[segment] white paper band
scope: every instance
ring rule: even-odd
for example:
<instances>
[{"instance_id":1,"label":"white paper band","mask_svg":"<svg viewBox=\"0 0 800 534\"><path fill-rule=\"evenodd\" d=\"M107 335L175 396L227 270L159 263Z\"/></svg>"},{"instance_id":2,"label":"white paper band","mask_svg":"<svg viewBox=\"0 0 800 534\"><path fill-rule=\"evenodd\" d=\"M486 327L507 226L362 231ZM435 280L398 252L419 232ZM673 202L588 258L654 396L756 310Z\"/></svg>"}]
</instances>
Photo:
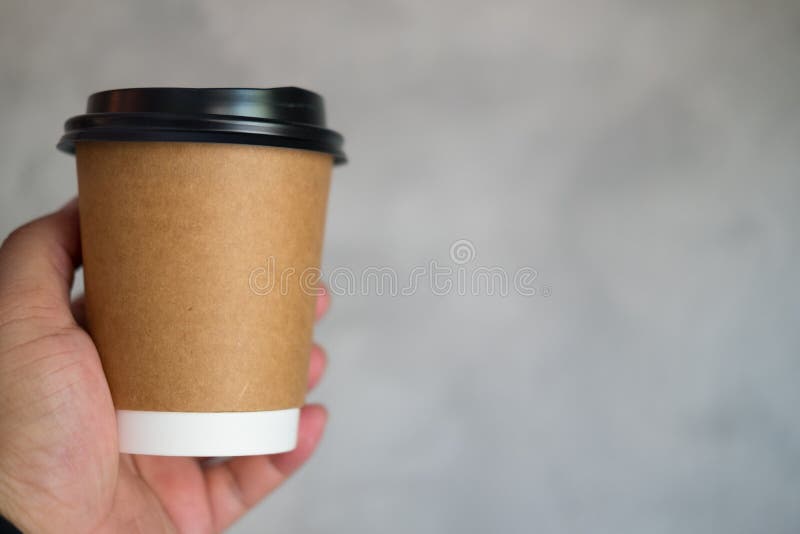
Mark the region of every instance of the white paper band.
<instances>
[{"instance_id":1,"label":"white paper band","mask_svg":"<svg viewBox=\"0 0 800 534\"><path fill-rule=\"evenodd\" d=\"M236 456L279 453L295 449L299 419L299 407L281 410L253 412L222 412L216 413L168 412L117 410L117 422L119 435L120 451L124 453L175 456Z\"/></svg>"}]
</instances>

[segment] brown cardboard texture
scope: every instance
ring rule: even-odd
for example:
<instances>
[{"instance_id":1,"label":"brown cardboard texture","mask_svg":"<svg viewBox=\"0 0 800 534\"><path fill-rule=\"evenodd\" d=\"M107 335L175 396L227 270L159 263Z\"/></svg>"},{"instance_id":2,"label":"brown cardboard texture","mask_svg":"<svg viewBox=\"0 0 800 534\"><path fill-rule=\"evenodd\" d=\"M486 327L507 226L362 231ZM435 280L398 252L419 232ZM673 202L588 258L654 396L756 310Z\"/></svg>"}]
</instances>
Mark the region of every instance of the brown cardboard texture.
<instances>
[{"instance_id":1,"label":"brown cardboard texture","mask_svg":"<svg viewBox=\"0 0 800 534\"><path fill-rule=\"evenodd\" d=\"M301 285L301 274L319 266L332 162L331 155L303 150L231 144L159 142L83 142L77 143L80 212L88 328L98 348L116 408L132 410L211 412L275 410L301 406L304 400L316 297ZM275 285L269 292L269 276Z\"/></svg>"}]
</instances>

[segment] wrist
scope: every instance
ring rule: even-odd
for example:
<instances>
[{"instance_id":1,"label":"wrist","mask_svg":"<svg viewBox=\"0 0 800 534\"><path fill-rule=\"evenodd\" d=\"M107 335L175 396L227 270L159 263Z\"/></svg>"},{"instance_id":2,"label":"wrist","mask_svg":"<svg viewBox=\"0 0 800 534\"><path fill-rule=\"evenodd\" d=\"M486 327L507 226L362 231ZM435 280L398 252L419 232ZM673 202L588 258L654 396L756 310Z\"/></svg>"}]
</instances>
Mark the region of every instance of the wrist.
<instances>
[{"instance_id":1,"label":"wrist","mask_svg":"<svg viewBox=\"0 0 800 534\"><path fill-rule=\"evenodd\" d=\"M0 477L0 515L18 531L25 533L47 534L52 533L72 532L73 522L69 520L69 513L64 513L64 507L59 505L39 492L33 491L20 491L9 484L8 478L4 475ZM0 532L7 532L0 528Z\"/></svg>"},{"instance_id":2,"label":"wrist","mask_svg":"<svg viewBox=\"0 0 800 534\"><path fill-rule=\"evenodd\" d=\"M5 494L0 497L0 532L13 534L23 532L34 532L35 528L23 512L9 500Z\"/></svg>"},{"instance_id":3,"label":"wrist","mask_svg":"<svg viewBox=\"0 0 800 534\"><path fill-rule=\"evenodd\" d=\"M13 524L0 513L0 532L12 534L18 534L22 531Z\"/></svg>"},{"instance_id":4,"label":"wrist","mask_svg":"<svg viewBox=\"0 0 800 534\"><path fill-rule=\"evenodd\" d=\"M11 502L3 496L0 500L0 532L13 534L16 533L43 533L54 532L54 529L39 524L35 521L33 516L29 513L23 507Z\"/></svg>"}]
</instances>

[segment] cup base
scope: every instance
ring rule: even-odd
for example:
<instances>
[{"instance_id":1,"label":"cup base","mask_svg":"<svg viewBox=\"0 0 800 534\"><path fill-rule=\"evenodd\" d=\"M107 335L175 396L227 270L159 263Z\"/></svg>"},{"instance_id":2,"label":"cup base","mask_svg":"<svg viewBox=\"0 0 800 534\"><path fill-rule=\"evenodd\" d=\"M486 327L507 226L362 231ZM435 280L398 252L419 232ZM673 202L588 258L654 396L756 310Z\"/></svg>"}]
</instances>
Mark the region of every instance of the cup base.
<instances>
[{"instance_id":1,"label":"cup base","mask_svg":"<svg viewBox=\"0 0 800 534\"><path fill-rule=\"evenodd\" d=\"M300 408L252 412L215 412L211 413L116 410L120 453L172 456L243 456L285 452L296 448Z\"/></svg>"}]
</instances>

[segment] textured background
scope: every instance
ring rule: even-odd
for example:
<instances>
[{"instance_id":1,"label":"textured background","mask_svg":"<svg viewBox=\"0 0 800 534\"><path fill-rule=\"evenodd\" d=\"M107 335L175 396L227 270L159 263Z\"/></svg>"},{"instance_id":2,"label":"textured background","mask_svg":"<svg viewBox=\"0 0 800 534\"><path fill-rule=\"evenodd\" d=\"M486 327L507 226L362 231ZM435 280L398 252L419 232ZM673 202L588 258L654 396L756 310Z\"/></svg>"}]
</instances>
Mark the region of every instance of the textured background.
<instances>
[{"instance_id":1,"label":"textured background","mask_svg":"<svg viewBox=\"0 0 800 534\"><path fill-rule=\"evenodd\" d=\"M558 533L797 532L800 528L800 349L799 228L800 170L800 5L792 1L606 2L194 2L4 2L0 6L0 229L1 233L61 203L75 192L73 160L54 149L64 118L80 112L90 91L134 85L259 86L294 84L316 89L328 99L330 124L346 134L351 163L335 173L325 254L326 267L392 266L402 273L433 259L447 264L449 245L458 238L473 241L478 257L469 265L531 266L539 271L539 296L435 296L425 288L407 297L371 295L340 297L316 335L331 353L330 371L314 398L328 403L332 417L323 445L306 469L234 528L233 532L365 533L514 532Z\"/></svg>"}]
</instances>

